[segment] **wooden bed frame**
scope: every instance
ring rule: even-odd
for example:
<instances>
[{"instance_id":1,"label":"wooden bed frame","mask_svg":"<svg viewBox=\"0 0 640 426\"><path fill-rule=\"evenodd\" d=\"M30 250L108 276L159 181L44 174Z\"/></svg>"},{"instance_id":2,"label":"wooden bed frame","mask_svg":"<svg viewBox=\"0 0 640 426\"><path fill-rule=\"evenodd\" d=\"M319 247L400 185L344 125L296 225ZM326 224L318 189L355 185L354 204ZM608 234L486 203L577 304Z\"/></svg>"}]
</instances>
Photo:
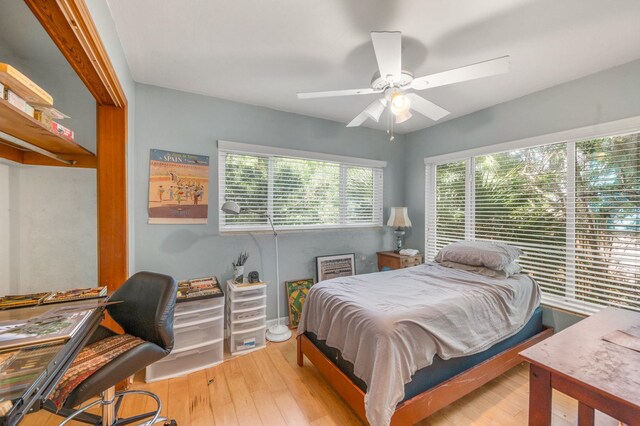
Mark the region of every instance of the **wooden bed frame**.
<instances>
[{"instance_id":1,"label":"wooden bed frame","mask_svg":"<svg viewBox=\"0 0 640 426\"><path fill-rule=\"evenodd\" d=\"M521 351L545 339L553 334L553 328L547 328L541 332L518 344L501 352L469 369L464 371L453 377L398 405L391 421L391 426L411 425L433 414L442 408L461 398L524 361L519 355ZM297 364L302 367L305 355L312 362L324 377L358 416L366 422L364 399L365 393L328 358L312 342L306 335L299 335L297 339Z\"/></svg>"}]
</instances>

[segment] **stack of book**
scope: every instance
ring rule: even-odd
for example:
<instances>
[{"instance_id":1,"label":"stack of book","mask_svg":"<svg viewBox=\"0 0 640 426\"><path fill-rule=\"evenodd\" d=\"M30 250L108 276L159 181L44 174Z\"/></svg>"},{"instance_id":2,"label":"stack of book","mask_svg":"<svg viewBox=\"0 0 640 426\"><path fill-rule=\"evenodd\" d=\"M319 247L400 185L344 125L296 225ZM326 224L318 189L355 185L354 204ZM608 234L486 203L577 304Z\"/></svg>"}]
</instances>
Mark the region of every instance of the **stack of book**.
<instances>
[{"instance_id":1,"label":"stack of book","mask_svg":"<svg viewBox=\"0 0 640 426\"><path fill-rule=\"evenodd\" d=\"M200 278L181 281L178 284L178 290L177 297L179 300L209 297L222 297L223 293L216 277L206 277L204 278Z\"/></svg>"},{"instance_id":2,"label":"stack of book","mask_svg":"<svg viewBox=\"0 0 640 426\"><path fill-rule=\"evenodd\" d=\"M44 298L50 294L49 292L44 292L42 293L37 293L21 295L8 295L0 298L0 309L8 309L21 307L34 306L40 304Z\"/></svg>"},{"instance_id":3,"label":"stack of book","mask_svg":"<svg viewBox=\"0 0 640 426\"><path fill-rule=\"evenodd\" d=\"M107 286L100 286L102 287L88 288L80 288L63 291L54 292L43 299L42 304L59 303L80 300L94 299L107 296Z\"/></svg>"},{"instance_id":4,"label":"stack of book","mask_svg":"<svg viewBox=\"0 0 640 426\"><path fill-rule=\"evenodd\" d=\"M55 292L48 292L20 295L8 295L0 298L0 310L54 303L58 303L99 298L107 296L107 290L106 286L92 288L81 288Z\"/></svg>"},{"instance_id":5,"label":"stack of book","mask_svg":"<svg viewBox=\"0 0 640 426\"><path fill-rule=\"evenodd\" d=\"M53 108L53 97L43 89L15 68L8 64L4 63L0 63L0 98L4 99L9 103L19 110L41 122L45 126L53 132L72 141L74 140L74 132L71 130L52 120L60 120L68 117Z\"/></svg>"}]
</instances>

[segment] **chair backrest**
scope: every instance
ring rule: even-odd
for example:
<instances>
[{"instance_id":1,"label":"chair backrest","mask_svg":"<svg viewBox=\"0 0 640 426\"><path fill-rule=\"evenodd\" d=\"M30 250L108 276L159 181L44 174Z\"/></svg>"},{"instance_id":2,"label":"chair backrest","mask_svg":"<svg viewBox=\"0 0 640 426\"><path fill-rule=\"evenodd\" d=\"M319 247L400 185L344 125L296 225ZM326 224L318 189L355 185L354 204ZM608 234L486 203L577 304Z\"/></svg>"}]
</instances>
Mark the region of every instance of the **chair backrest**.
<instances>
[{"instance_id":1,"label":"chair backrest","mask_svg":"<svg viewBox=\"0 0 640 426\"><path fill-rule=\"evenodd\" d=\"M149 272L138 272L132 276L111 295L110 301L122 301L122 303L109 305L107 309L112 318L123 328L125 332L156 344L168 352L173 348L174 341L173 322L177 290L177 285L174 279L170 276Z\"/></svg>"}]
</instances>

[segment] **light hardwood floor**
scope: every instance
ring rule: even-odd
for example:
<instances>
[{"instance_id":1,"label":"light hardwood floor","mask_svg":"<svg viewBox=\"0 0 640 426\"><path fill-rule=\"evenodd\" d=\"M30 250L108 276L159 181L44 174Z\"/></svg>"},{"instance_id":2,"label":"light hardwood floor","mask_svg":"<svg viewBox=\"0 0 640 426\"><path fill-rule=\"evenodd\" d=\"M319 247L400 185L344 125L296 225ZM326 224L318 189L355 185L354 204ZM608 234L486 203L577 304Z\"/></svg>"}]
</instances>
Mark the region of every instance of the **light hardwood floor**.
<instances>
[{"instance_id":1,"label":"light hardwood floor","mask_svg":"<svg viewBox=\"0 0 640 426\"><path fill-rule=\"evenodd\" d=\"M304 369L296 365L296 344L293 338L286 343L269 343L266 349L230 359L218 366L183 377L147 384L137 376L132 388L150 390L162 398L164 415L176 420L179 426L218 425L314 425L362 425L359 420L306 359ZM528 418L528 365L522 364L467 396L418 424L420 425L526 425ZM577 401L559 393L553 393L553 425L574 425L577 421ZM149 399L139 396L129 396L123 401L122 415L150 410L153 405ZM26 426L46 426L58 424L62 419L45 411L28 415L22 424ZM618 425L614 420L599 415L597 425Z\"/></svg>"}]
</instances>

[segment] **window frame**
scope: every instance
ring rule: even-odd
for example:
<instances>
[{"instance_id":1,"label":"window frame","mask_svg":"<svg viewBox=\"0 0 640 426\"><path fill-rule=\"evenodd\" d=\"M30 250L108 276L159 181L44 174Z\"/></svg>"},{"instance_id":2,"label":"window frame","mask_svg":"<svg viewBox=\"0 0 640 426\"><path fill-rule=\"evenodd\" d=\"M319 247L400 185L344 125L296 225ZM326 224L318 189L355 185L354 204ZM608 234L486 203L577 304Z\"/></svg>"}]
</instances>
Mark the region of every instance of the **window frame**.
<instances>
[{"instance_id":1,"label":"window frame","mask_svg":"<svg viewBox=\"0 0 640 426\"><path fill-rule=\"evenodd\" d=\"M277 147L218 140L218 211L225 201L226 169L225 159L227 153L259 156L268 158L268 168L269 172L268 185L269 194L273 193L273 158L278 157L335 163L340 166L340 208L339 221L346 220L346 214L344 210L346 193L346 170L350 167L372 168L373 172L374 209L379 209L373 214L376 219L376 223L352 223L301 225L276 225L277 231L294 231L349 229L378 228L383 226L383 214L384 168L388 165L386 161L375 160ZM225 212L219 211L218 226L220 234L258 232L271 232L270 225L224 225ZM268 196L267 214L271 215L273 211L273 203L272 196Z\"/></svg>"},{"instance_id":2,"label":"window frame","mask_svg":"<svg viewBox=\"0 0 640 426\"><path fill-rule=\"evenodd\" d=\"M589 126L508 142L499 143L462 151L428 157L424 159L425 169L425 252L431 261L436 255L435 233L436 229L436 169L438 165L454 162L465 161L467 171L465 197L465 235L467 239L475 239L475 157L559 143L566 143L567 165L572 164L572 167L567 167L566 244L566 253L565 260L567 268L565 295L561 296L542 292L542 302L547 305L587 315L597 312L607 306L573 298L575 294L576 258L575 246L576 232L575 173L576 143L581 141L628 134L640 133L640 116Z\"/></svg>"}]
</instances>

